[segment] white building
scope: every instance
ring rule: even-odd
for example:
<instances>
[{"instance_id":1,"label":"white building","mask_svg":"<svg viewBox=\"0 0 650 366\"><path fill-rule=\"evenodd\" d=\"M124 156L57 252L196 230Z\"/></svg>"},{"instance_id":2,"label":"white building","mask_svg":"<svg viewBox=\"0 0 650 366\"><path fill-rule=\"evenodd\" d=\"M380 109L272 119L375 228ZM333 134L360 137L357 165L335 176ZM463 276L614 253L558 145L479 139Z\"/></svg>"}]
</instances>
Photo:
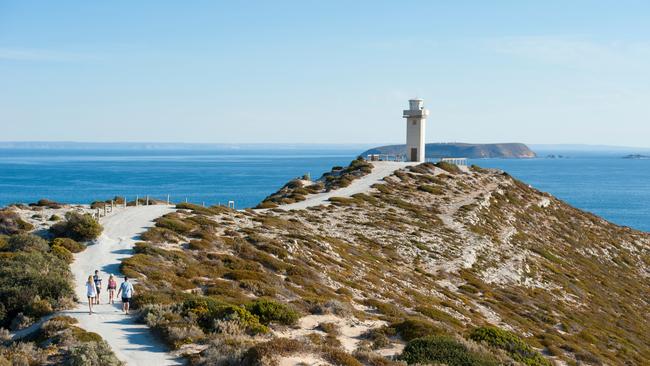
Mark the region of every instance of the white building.
<instances>
[{"instance_id":1,"label":"white building","mask_svg":"<svg viewBox=\"0 0 650 366\"><path fill-rule=\"evenodd\" d=\"M407 159L408 161L421 162L425 162L425 124L429 111L423 108L423 99L411 99L409 102L409 109L403 111L403 118L407 119L406 151Z\"/></svg>"}]
</instances>

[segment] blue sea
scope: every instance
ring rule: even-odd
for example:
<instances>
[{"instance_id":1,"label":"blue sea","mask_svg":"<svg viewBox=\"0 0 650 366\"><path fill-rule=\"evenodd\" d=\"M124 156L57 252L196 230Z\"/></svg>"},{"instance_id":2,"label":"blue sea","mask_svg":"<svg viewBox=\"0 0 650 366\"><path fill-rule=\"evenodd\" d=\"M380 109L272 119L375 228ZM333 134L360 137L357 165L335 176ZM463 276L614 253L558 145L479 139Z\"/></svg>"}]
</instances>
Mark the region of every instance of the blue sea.
<instances>
[{"instance_id":1,"label":"blue sea","mask_svg":"<svg viewBox=\"0 0 650 366\"><path fill-rule=\"evenodd\" d=\"M346 165L365 148L336 147L330 148L277 148L255 148L206 150L132 149L43 149L9 148L0 149L0 205L34 202L41 198L70 203L89 203L95 200L106 200L118 195L133 199L138 195L164 199L169 195L174 202L186 201L209 205L234 200L238 208L251 207L279 188L290 179L308 173L315 178L336 165ZM650 232L650 160L621 159L622 154L582 153L564 153L569 158L555 159L483 159L470 161L480 166L500 168L540 190L546 191L579 208L592 212L618 224Z\"/></svg>"}]
</instances>

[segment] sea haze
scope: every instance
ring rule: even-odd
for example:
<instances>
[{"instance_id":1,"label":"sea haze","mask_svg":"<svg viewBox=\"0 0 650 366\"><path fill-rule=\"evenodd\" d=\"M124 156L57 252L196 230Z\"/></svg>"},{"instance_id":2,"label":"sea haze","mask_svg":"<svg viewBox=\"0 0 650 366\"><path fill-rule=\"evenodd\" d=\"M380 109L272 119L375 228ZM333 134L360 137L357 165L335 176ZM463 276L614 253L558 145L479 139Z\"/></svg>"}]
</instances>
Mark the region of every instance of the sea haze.
<instances>
[{"instance_id":1,"label":"sea haze","mask_svg":"<svg viewBox=\"0 0 650 366\"><path fill-rule=\"evenodd\" d=\"M253 206L292 178L309 173L315 178L336 165L346 165L368 146L321 146L317 148L308 148L303 145L266 146L262 145L205 147L198 149L178 149L173 147L145 149L112 147L99 149L89 146L82 149L13 147L0 148L0 206L17 202L28 203L44 198L71 203L88 203L121 195L131 200L137 195L165 199L169 193L173 202L185 201L210 205L234 200L238 208ZM481 166L499 168L543 191L547 191L577 207L594 213L616 223L650 232L650 160L622 159L623 152L549 151L538 151L539 159L483 159L470 161ZM544 158L549 154L564 156L556 159Z\"/></svg>"}]
</instances>

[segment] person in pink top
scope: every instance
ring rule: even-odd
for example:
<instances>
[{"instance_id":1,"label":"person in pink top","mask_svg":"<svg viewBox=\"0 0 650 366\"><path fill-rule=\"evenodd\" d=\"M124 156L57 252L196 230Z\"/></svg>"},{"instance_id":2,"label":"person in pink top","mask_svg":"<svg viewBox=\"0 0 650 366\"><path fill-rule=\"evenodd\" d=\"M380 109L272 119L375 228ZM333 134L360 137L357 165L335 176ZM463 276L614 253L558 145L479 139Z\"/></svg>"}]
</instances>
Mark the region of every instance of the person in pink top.
<instances>
[{"instance_id":1,"label":"person in pink top","mask_svg":"<svg viewBox=\"0 0 650 366\"><path fill-rule=\"evenodd\" d=\"M115 291L117 287L117 284L113 275L111 274L109 277L107 286L109 297L109 304L114 304L114 301Z\"/></svg>"}]
</instances>

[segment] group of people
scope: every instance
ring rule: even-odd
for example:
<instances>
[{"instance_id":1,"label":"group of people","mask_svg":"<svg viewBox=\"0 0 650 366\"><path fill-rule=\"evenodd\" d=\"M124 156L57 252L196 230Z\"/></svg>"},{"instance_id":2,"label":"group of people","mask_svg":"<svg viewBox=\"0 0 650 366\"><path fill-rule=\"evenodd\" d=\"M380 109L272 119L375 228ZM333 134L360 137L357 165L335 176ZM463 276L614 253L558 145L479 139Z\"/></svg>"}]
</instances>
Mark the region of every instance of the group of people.
<instances>
[{"instance_id":1,"label":"group of people","mask_svg":"<svg viewBox=\"0 0 650 366\"><path fill-rule=\"evenodd\" d=\"M134 287L129 281L128 277L125 276L123 281L118 290L117 295L114 293L117 288L117 284L114 276L111 274L108 279L107 287L109 299L107 304L114 304L114 298L121 295L122 305L122 310L125 314L129 314L129 305L132 297L135 293ZM88 277L86 284L86 288L89 307L89 314L93 314L93 305L100 305L99 296L102 289L102 280L97 269L95 270L95 274Z\"/></svg>"}]
</instances>

